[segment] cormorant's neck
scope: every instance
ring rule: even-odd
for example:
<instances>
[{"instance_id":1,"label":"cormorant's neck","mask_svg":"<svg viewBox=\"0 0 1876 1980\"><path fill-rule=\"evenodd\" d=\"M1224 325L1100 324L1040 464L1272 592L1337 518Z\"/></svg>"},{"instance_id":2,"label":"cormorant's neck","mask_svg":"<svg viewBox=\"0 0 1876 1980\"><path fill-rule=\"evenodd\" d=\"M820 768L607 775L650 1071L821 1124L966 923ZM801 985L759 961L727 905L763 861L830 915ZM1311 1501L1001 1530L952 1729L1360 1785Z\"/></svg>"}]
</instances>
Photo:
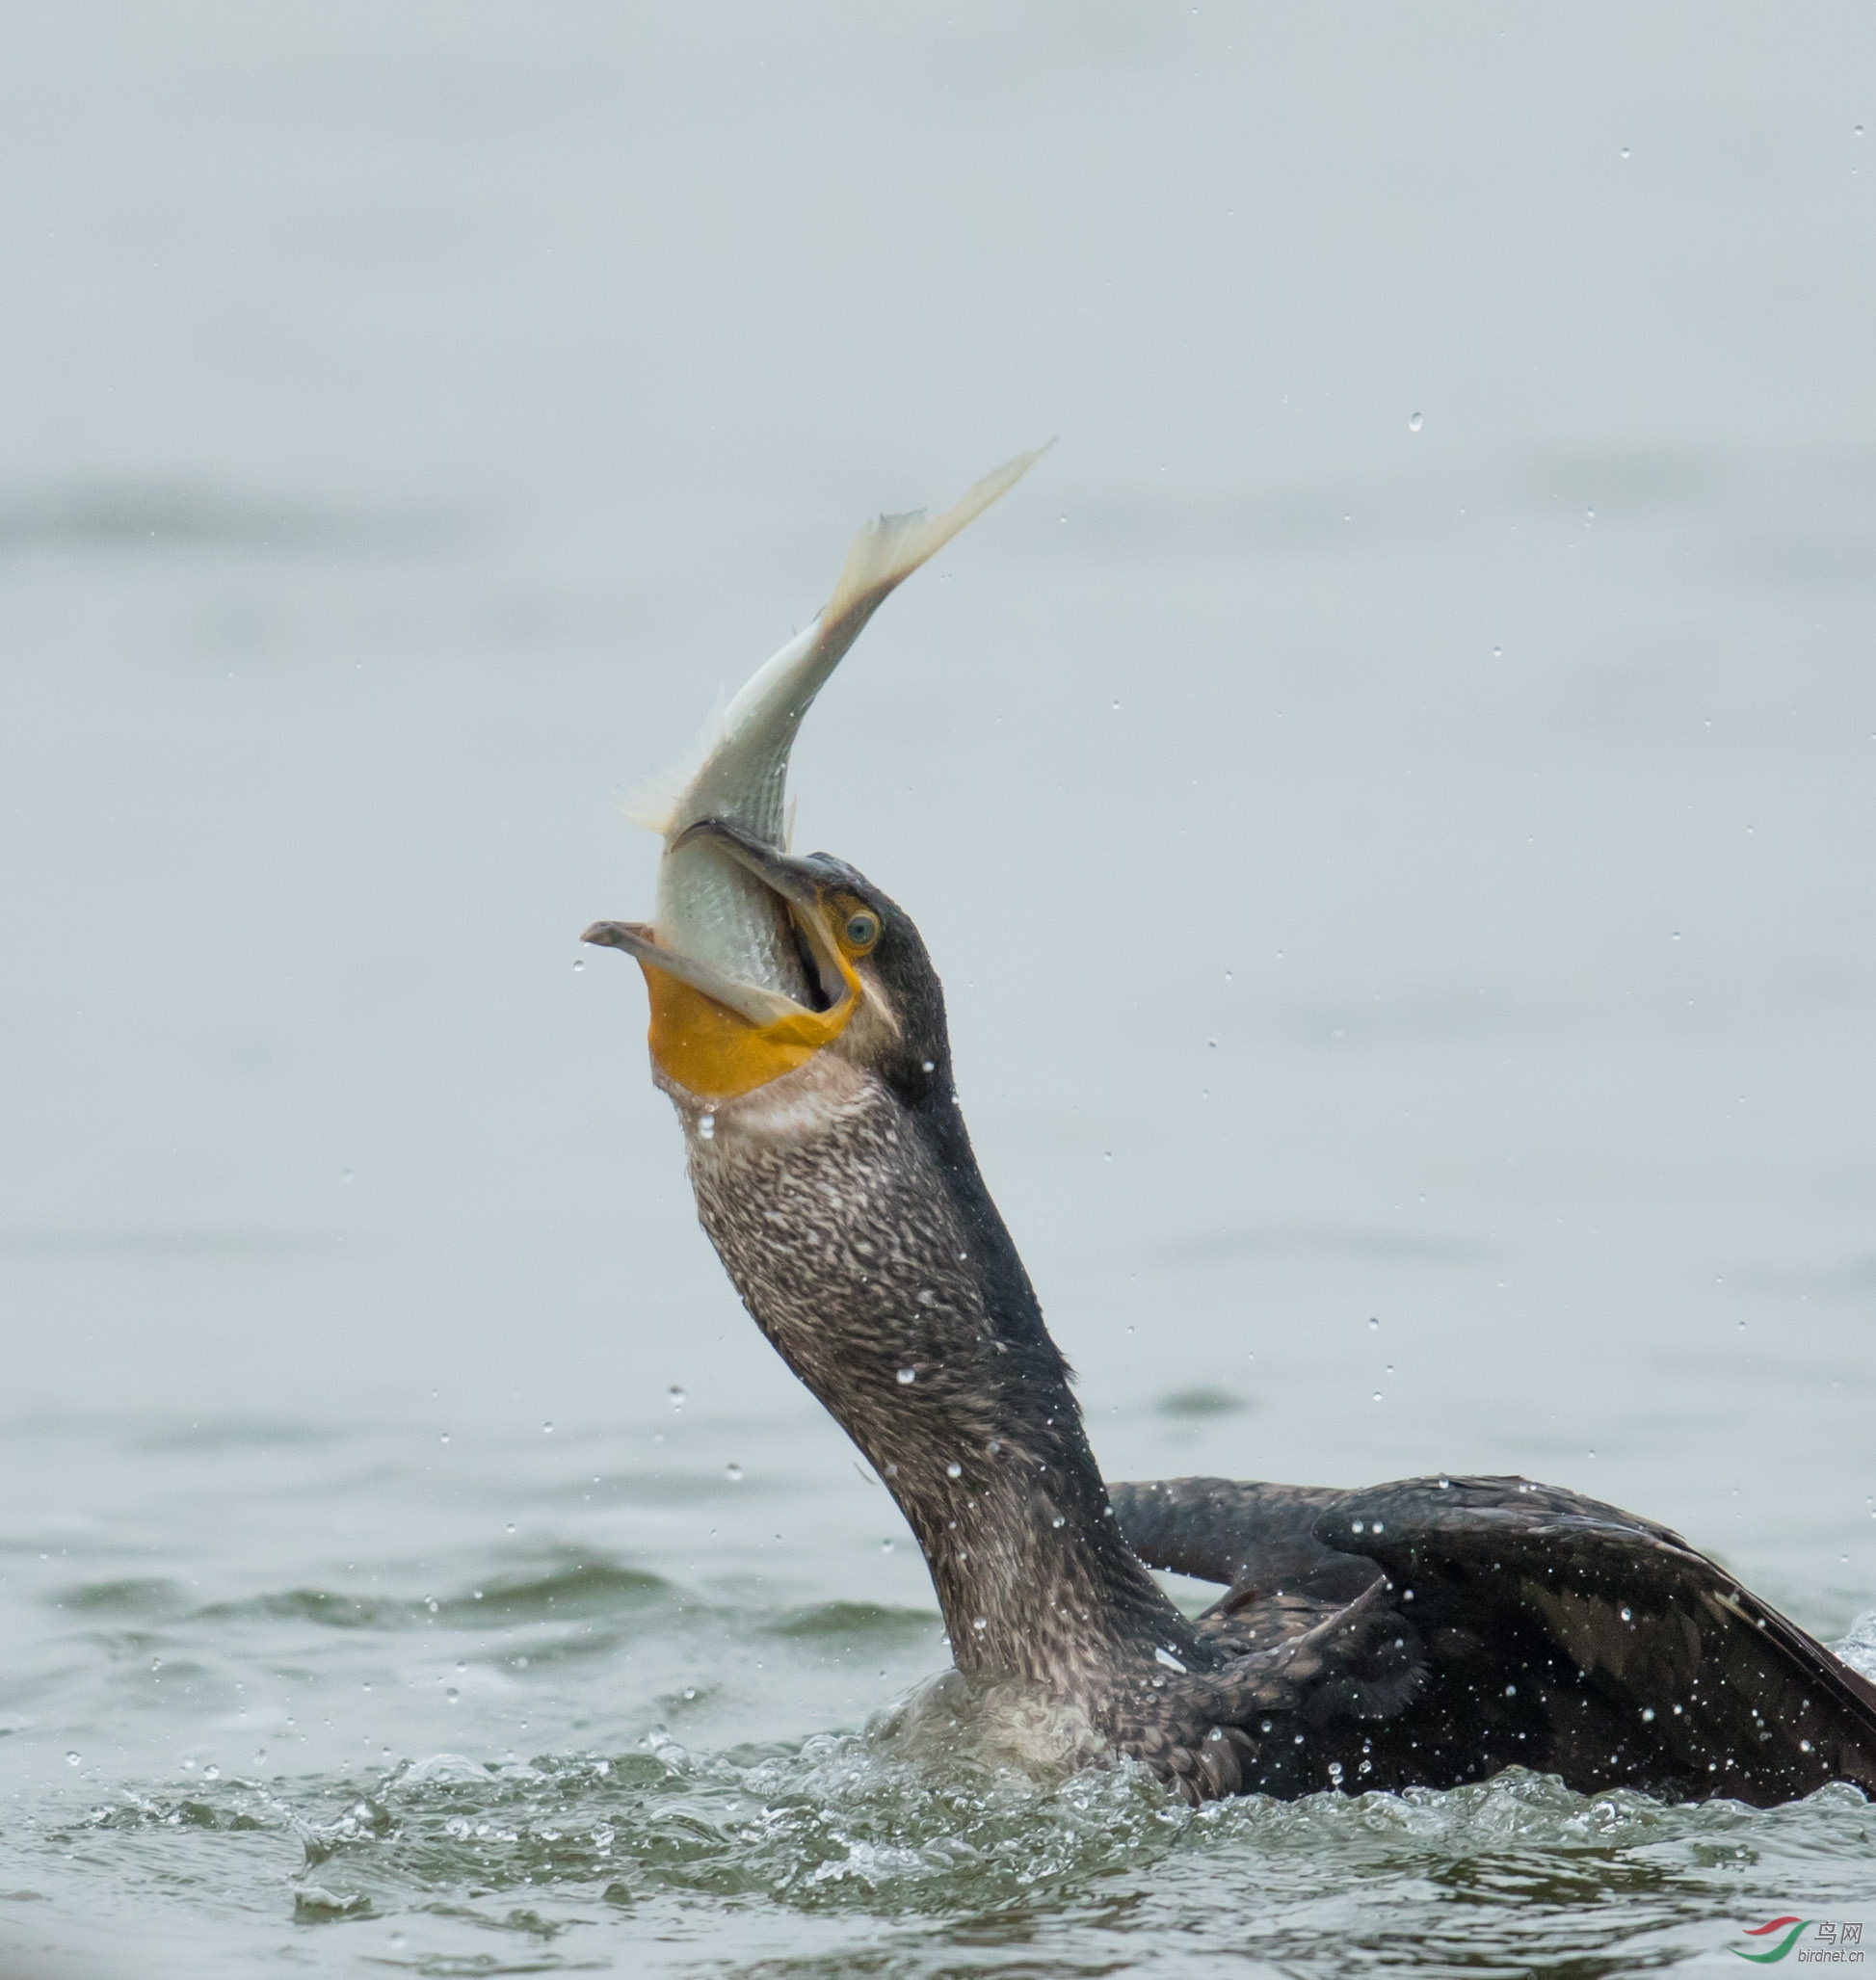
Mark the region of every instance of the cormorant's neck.
<instances>
[{"instance_id":1,"label":"cormorant's neck","mask_svg":"<svg viewBox=\"0 0 1876 1980\"><path fill-rule=\"evenodd\" d=\"M786 1360L848 1431L900 1505L926 1556L959 1666L1011 1669L1070 1694L1099 1687L1165 1651L1193 1668L1209 1660L1191 1628L1127 1547L1111 1515L1062 1357L1047 1333L1026 1274L979 1174L947 1077L910 1098L825 1054L796 1074L715 1111L707 1131L679 1096L700 1218L751 1311Z\"/></svg>"}]
</instances>

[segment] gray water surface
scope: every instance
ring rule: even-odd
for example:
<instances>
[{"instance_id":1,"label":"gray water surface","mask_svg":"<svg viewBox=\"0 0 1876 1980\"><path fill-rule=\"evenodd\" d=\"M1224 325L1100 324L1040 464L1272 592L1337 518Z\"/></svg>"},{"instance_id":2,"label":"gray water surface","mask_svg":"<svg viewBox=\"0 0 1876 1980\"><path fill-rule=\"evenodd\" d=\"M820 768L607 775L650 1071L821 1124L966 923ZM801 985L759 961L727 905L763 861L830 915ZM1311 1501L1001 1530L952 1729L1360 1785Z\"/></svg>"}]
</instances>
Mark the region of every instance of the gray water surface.
<instances>
[{"instance_id":1,"label":"gray water surface","mask_svg":"<svg viewBox=\"0 0 1876 1980\"><path fill-rule=\"evenodd\" d=\"M1876 1914L1869 1809L1846 1789L1773 1814L1579 1797L1517 1775L1460 1794L1186 1811L1127 1771L1039 1782L907 1741L881 1713L946 1661L925 1571L889 1501L749 1325L694 1223L674 1127L646 1076L637 972L574 941L587 921L648 910L655 850L621 806L818 603L865 515L946 500L1016 449L1063 436L1026 483L891 601L816 709L796 757L800 842L852 858L912 910L944 973L970 1124L1117 1477L1200 1471L1346 1483L1448 1468L1521 1470L1667 1519L1827 1638L1876 1603L1876 24L1864 9L727 8L107 4L17 13L0 73L0 800L7 851L0 1215L0 1962L71 1975L592 1971L836 1976L1623 1972L1732 1963L1747 1922Z\"/></svg>"}]
</instances>

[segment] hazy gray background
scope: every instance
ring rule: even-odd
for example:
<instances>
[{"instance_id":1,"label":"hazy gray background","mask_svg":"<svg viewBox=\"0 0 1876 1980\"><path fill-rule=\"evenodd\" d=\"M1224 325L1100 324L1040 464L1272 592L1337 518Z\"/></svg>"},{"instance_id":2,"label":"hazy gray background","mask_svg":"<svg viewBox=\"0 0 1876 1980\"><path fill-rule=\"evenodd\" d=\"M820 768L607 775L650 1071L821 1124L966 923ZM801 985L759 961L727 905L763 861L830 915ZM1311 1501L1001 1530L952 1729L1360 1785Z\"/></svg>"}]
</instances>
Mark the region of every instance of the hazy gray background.
<instances>
[{"instance_id":1,"label":"hazy gray background","mask_svg":"<svg viewBox=\"0 0 1876 1980\"><path fill-rule=\"evenodd\" d=\"M1342 1482L1440 1467L1520 1468L1672 1519L1819 1628L1839 1628L1876 1591L1872 1438L1876 461L1876 19L1863 7L1462 8L322 5L70 5L13 11L0 78L0 802L5 810L4 1493L16 1633L69 1663L36 1557L79 1545L212 1589L339 1577L373 1532L404 1550L545 1466L752 1465L796 1494L785 1570L814 1595L930 1602L890 1510L743 1316L694 1224L675 1129L646 1076L637 972L573 940L588 919L648 910L655 850L620 804L818 603L867 514L944 501L1009 453L1061 436L1028 480L889 605L814 711L796 759L800 841L855 860L913 911L945 976L971 1126L1117 1474L1202 1468ZM751 1559L773 1522L753 1491L684 1525L615 1507L602 1544L676 1576ZM186 1739L162 1717L136 1742L80 1693L20 1704L12 1752Z\"/></svg>"}]
</instances>

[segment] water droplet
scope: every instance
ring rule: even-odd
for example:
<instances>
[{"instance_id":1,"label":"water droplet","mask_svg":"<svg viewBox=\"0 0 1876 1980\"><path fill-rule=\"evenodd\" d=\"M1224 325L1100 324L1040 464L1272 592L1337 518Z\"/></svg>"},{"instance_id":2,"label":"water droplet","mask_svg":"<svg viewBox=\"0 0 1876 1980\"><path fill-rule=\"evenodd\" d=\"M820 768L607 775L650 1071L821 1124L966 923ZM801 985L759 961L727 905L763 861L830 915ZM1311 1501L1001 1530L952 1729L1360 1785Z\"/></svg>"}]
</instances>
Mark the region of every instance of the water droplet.
<instances>
[{"instance_id":1,"label":"water droplet","mask_svg":"<svg viewBox=\"0 0 1876 1980\"><path fill-rule=\"evenodd\" d=\"M687 1399L687 1392L683 1386L674 1383L668 1389L668 1399L673 1410L681 1410Z\"/></svg>"},{"instance_id":2,"label":"water droplet","mask_svg":"<svg viewBox=\"0 0 1876 1980\"><path fill-rule=\"evenodd\" d=\"M1641 1716L1644 1723L1651 1723L1656 1715L1652 1707L1643 1707Z\"/></svg>"},{"instance_id":3,"label":"water droplet","mask_svg":"<svg viewBox=\"0 0 1876 1980\"><path fill-rule=\"evenodd\" d=\"M68 1751L65 1756L67 1764L74 1767L78 1766L81 1762L81 1755L76 1751Z\"/></svg>"},{"instance_id":4,"label":"water droplet","mask_svg":"<svg viewBox=\"0 0 1876 1980\"><path fill-rule=\"evenodd\" d=\"M1592 508L1586 511L1586 525L1593 524L1595 517L1595 512Z\"/></svg>"},{"instance_id":5,"label":"water droplet","mask_svg":"<svg viewBox=\"0 0 1876 1980\"><path fill-rule=\"evenodd\" d=\"M1494 645L1492 649L1492 658L1497 659L1502 657L1502 647Z\"/></svg>"},{"instance_id":6,"label":"water droplet","mask_svg":"<svg viewBox=\"0 0 1876 1980\"><path fill-rule=\"evenodd\" d=\"M1515 1683L1508 1683L1505 1689L1505 1696L1516 1696L1517 1691L1517 1687Z\"/></svg>"},{"instance_id":7,"label":"water droplet","mask_svg":"<svg viewBox=\"0 0 1876 1980\"><path fill-rule=\"evenodd\" d=\"M159 1657L153 1657L150 1662L150 1669L153 1673L160 1672L163 1667L163 1660ZM1876 1513L1871 1516L1876 1518Z\"/></svg>"},{"instance_id":8,"label":"water droplet","mask_svg":"<svg viewBox=\"0 0 1876 1980\"><path fill-rule=\"evenodd\" d=\"M1058 1513L1051 1518L1051 1527L1058 1530L1066 1524L1065 1516ZM1876 1513L1871 1516L1876 1518Z\"/></svg>"},{"instance_id":9,"label":"water droplet","mask_svg":"<svg viewBox=\"0 0 1876 1980\"><path fill-rule=\"evenodd\" d=\"M1383 1400L1382 1392L1376 1390L1372 1395L1372 1402L1379 1405Z\"/></svg>"},{"instance_id":10,"label":"water droplet","mask_svg":"<svg viewBox=\"0 0 1876 1980\"><path fill-rule=\"evenodd\" d=\"M1626 160L1631 156L1630 147L1626 146L1622 146L1620 152L1621 159Z\"/></svg>"},{"instance_id":11,"label":"water droplet","mask_svg":"<svg viewBox=\"0 0 1876 1980\"><path fill-rule=\"evenodd\" d=\"M1380 1324L1378 1317L1370 1316L1367 1323L1371 1331L1378 1331Z\"/></svg>"},{"instance_id":12,"label":"water droplet","mask_svg":"<svg viewBox=\"0 0 1876 1980\"><path fill-rule=\"evenodd\" d=\"M745 1475L743 1467L735 1462L729 1462L726 1467L726 1476L730 1483L737 1484L743 1482Z\"/></svg>"},{"instance_id":13,"label":"water droplet","mask_svg":"<svg viewBox=\"0 0 1876 1980\"><path fill-rule=\"evenodd\" d=\"M341 1172L341 1181L349 1185L354 1179L354 1170L347 1168Z\"/></svg>"},{"instance_id":14,"label":"water droplet","mask_svg":"<svg viewBox=\"0 0 1876 1980\"><path fill-rule=\"evenodd\" d=\"M1625 1623L1632 1622L1632 1611L1625 1605L1620 1608L1619 1613L1621 1620Z\"/></svg>"},{"instance_id":15,"label":"water droplet","mask_svg":"<svg viewBox=\"0 0 1876 1980\"><path fill-rule=\"evenodd\" d=\"M1411 414L1408 422L1409 432L1417 434L1421 430L1423 422L1422 414L1416 410Z\"/></svg>"},{"instance_id":16,"label":"water droplet","mask_svg":"<svg viewBox=\"0 0 1876 1980\"><path fill-rule=\"evenodd\" d=\"M921 1070L928 1074L935 1070L935 1062L928 1059L921 1062Z\"/></svg>"},{"instance_id":17,"label":"water droplet","mask_svg":"<svg viewBox=\"0 0 1876 1980\"><path fill-rule=\"evenodd\" d=\"M698 1131L700 1138L707 1141L713 1139L716 1125L714 1113L706 1112L699 1119Z\"/></svg>"},{"instance_id":18,"label":"water droplet","mask_svg":"<svg viewBox=\"0 0 1876 1980\"><path fill-rule=\"evenodd\" d=\"M508 1522L506 1526L506 1532L513 1536L516 1531L516 1525L513 1522Z\"/></svg>"},{"instance_id":19,"label":"water droplet","mask_svg":"<svg viewBox=\"0 0 1876 1980\"><path fill-rule=\"evenodd\" d=\"M183 1771L195 1771L199 1763L192 1756L183 1758L180 1764ZM67 1755L68 1760L75 1760L77 1756L73 1755Z\"/></svg>"},{"instance_id":20,"label":"water droplet","mask_svg":"<svg viewBox=\"0 0 1876 1980\"><path fill-rule=\"evenodd\" d=\"M988 1627L988 1620L982 1616L973 1619L972 1627L974 1631L981 1633L986 1631Z\"/></svg>"},{"instance_id":21,"label":"water droplet","mask_svg":"<svg viewBox=\"0 0 1876 1980\"><path fill-rule=\"evenodd\" d=\"M1121 703L1119 700L1114 700L1111 704L1113 711L1119 712L1121 707Z\"/></svg>"},{"instance_id":22,"label":"water droplet","mask_svg":"<svg viewBox=\"0 0 1876 1980\"><path fill-rule=\"evenodd\" d=\"M450 1435L446 1432L439 1435L439 1443L446 1445L450 1442Z\"/></svg>"},{"instance_id":23,"label":"water droplet","mask_svg":"<svg viewBox=\"0 0 1876 1980\"><path fill-rule=\"evenodd\" d=\"M900 1368L897 1372L897 1382L902 1386L910 1386L916 1381L916 1367L908 1366Z\"/></svg>"},{"instance_id":24,"label":"water droplet","mask_svg":"<svg viewBox=\"0 0 1876 1980\"><path fill-rule=\"evenodd\" d=\"M545 1420L542 1425L542 1430L544 1435L552 1435L554 1430L554 1426L551 1420Z\"/></svg>"},{"instance_id":25,"label":"water droplet","mask_svg":"<svg viewBox=\"0 0 1876 1980\"><path fill-rule=\"evenodd\" d=\"M946 1470L947 1476L953 1479L959 1479L962 1475L962 1466L960 1463L954 1461L947 1465Z\"/></svg>"},{"instance_id":26,"label":"water droplet","mask_svg":"<svg viewBox=\"0 0 1876 1980\"><path fill-rule=\"evenodd\" d=\"M895 1542L889 1538L882 1541L881 1549L883 1553L889 1554L895 1550Z\"/></svg>"},{"instance_id":27,"label":"water droplet","mask_svg":"<svg viewBox=\"0 0 1876 1980\"><path fill-rule=\"evenodd\" d=\"M583 958L574 958L572 964L572 969L577 973L583 971L585 964Z\"/></svg>"},{"instance_id":28,"label":"water droplet","mask_svg":"<svg viewBox=\"0 0 1876 1980\"><path fill-rule=\"evenodd\" d=\"M449 1704L454 1705L460 1701L460 1692L456 1687L452 1686L446 1689L446 1700Z\"/></svg>"}]
</instances>

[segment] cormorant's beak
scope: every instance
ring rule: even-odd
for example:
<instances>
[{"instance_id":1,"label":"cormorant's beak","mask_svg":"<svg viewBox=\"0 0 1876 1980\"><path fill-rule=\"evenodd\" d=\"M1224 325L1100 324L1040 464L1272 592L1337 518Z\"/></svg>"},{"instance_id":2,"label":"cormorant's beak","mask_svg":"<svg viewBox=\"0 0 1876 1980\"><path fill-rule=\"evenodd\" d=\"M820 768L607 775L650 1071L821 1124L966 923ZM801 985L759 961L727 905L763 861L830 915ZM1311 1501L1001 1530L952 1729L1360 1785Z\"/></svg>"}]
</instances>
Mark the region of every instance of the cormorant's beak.
<instances>
[{"instance_id":1,"label":"cormorant's beak","mask_svg":"<svg viewBox=\"0 0 1876 1980\"><path fill-rule=\"evenodd\" d=\"M702 1099L732 1098L799 1066L839 1033L853 1011L859 984L823 925L806 872L783 854L784 784L791 747L807 706L885 596L1019 478L1038 456L1019 456L987 477L944 515L885 516L857 537L828 605L809 626L767 662L719 715L693 764L641 813L664 837L654 925L598 922L582 938L632 953L645 970L651 1000L650 1044L654 1061L671 1081ZM819 985L804 966L804 939ZM812 1008L817 987L829 1007Z\"/></svg>"},{"instance_id":2,"label":"cormorant's beak","mask_svg":"<svg viewBox=\"0 0 1876 1980\"><path fill-rule=\"evenodd\" d=\"M861 993L860 981L833 936L820 884L811 868L724 821L702 818L674 834L671 849L704 841L758 881L799 931L827 1007L815 1010L779 991L731 977L706 963L663 945L647 925L599 921L584 931L583 941L623 949L642 964L651 1004L650 1044L654 1059L669 1077L701 1099L726 1099L753 1090L804 1064L844 1029Z\"/></svg>"}]
</instances>

